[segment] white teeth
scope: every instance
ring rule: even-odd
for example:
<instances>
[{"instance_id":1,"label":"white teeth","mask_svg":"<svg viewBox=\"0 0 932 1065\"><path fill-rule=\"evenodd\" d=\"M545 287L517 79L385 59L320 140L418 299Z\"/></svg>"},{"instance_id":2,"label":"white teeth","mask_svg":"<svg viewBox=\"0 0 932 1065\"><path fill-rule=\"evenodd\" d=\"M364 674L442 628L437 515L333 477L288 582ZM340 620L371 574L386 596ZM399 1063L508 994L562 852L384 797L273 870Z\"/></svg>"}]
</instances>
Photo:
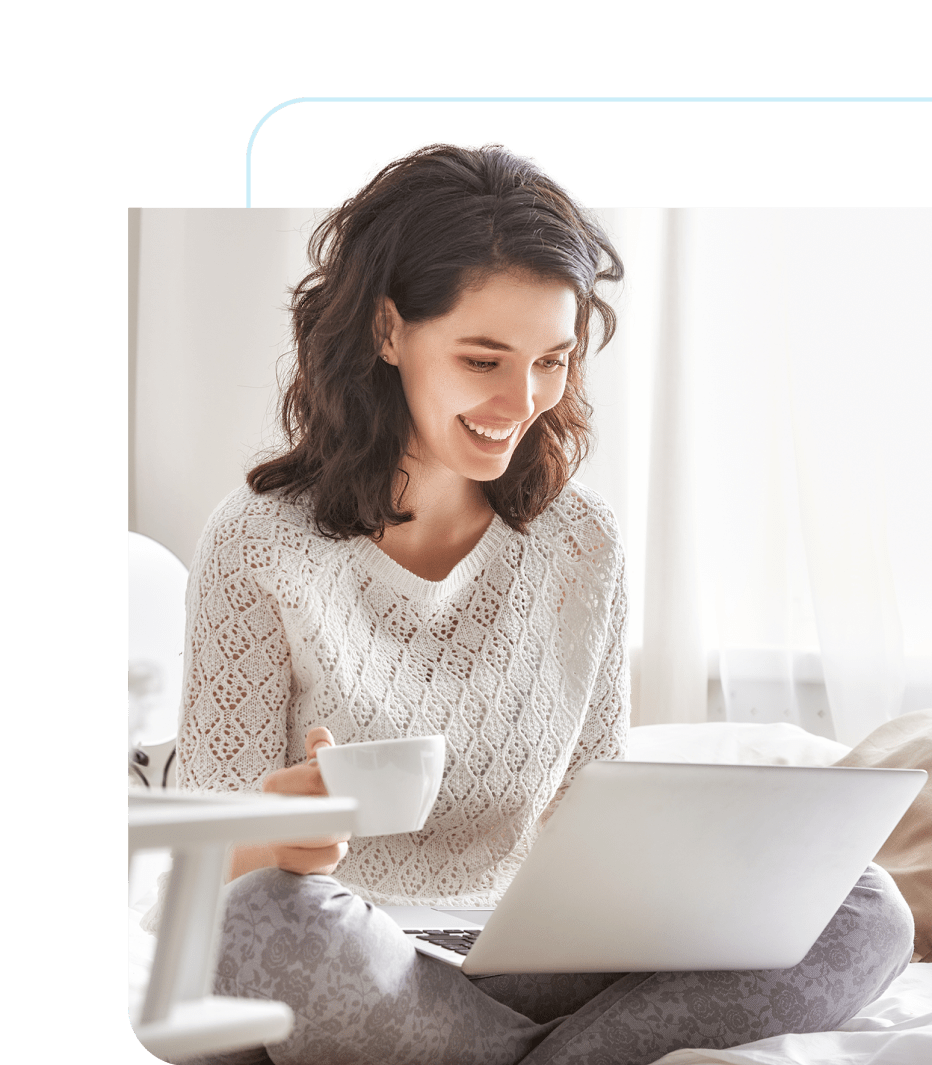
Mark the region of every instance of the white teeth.
<instances>
[{"instance_id":1,"label":"white teeth","mask_svg":"<svg viewBox=\"0 0 932 1065\"><path fill-rule=\"evenodd\" d=\"M477 424L464 417L460 418L466 426L474 432L487 438L492 440L499 441L506 439L512 435L517 427L517 424L508 429L491 429Z\"/></svg>"}]
</instances>

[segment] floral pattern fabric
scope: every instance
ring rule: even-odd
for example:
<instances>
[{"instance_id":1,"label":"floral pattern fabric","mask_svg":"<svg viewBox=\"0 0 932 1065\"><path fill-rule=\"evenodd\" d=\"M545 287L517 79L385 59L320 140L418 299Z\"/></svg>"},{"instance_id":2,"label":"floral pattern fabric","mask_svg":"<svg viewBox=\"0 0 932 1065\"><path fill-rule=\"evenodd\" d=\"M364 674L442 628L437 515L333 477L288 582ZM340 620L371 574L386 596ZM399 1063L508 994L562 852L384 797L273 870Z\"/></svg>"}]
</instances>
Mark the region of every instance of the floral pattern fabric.
<instances>
[{"instance_id":1,"label":"floral pattern fabric","mask_svg":"<svg viewBox=\"0 0 932 1065\"><path fill-rule=\"evenodd\" d=\"M285 1000L296 1014L296 1026L287 1041L266 1047L185 1059L193 1065L509 1065L647 1065L680 1047L722 1048L788 1032L831 1031L880 995L907 966L912 952L913 918L888 873L871 865L801 963L789 970L496 976L470 979L454 968L417 954L402 932L385 914L328 876L301 877L268 868L251 873L229 885L215 994Z\"/></svg>"}]
</instances>

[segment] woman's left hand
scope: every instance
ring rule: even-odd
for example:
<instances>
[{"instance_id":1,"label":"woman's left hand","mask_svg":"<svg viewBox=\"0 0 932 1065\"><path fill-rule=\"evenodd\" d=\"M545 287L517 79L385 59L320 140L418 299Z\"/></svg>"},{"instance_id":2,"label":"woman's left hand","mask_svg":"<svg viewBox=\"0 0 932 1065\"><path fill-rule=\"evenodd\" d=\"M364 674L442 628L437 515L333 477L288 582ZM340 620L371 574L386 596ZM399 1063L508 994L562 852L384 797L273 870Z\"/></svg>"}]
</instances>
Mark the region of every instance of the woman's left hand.
<instances>
[{"instance_id":1,"label":"woman's left hand","mask_svg":"<svg viewBox=\"0 0 932 1065\"><path fill-rule=\"evenodd\" d=\"M333 872L346 853L349 834L338 835L274 844L270 847L276 865L283 870L302 875L317 874L328 875ZM305 739L307 761L299 765L272 771L262 783L263 791L284 794L307 795L328 795L316 758L316 750L322 746L335 746L334 738L326 727L317 727L309 730Z\"/></svg>"}]
</instances>

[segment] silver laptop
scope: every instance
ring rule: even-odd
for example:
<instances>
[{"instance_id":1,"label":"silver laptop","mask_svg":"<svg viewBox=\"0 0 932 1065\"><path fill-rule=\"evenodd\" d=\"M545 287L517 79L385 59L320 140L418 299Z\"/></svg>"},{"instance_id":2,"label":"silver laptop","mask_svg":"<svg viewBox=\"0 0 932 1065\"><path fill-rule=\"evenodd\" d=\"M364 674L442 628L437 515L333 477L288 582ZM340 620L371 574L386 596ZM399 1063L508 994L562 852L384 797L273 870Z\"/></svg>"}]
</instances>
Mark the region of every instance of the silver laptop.
<instances>
[{"instance_id":1,"label":"silver laptop","mask_svg":"<svg viewBox=\"0 0 932 1065\"><path fill-rule=\"evenodd\" d=\"M687 764L597 761L582 768L497 907L487 915L422 907L381 907L407 932L418 950L472 974L536 972L604 972L788 968L803 959L927 779L923 770Z\"/></svg>"}]
</instances>

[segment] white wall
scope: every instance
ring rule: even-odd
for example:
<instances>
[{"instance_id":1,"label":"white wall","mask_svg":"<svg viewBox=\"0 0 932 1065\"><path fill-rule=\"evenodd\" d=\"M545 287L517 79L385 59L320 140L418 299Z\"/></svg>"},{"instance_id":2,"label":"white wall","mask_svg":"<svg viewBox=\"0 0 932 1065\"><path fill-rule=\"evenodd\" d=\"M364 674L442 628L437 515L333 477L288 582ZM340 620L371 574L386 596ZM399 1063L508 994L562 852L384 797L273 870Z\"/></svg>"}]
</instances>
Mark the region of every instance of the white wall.
<instances>
[{"instance_id":1,"label":"white wall","mask_svg":"<svg viewBox=\"0 0 932 1065\"><path fill-rule=\"evenodd\" d=\"M139 229L138 300L133 394L130 407L131 463L130 474L131 528L162 542L188 566L199 534L214 505L241 482L260 451L276 440L277 363L289 349L288 289L305 273L305 248L315 214L313 210L142 209Z\"/></svg>"}]
</instances>

